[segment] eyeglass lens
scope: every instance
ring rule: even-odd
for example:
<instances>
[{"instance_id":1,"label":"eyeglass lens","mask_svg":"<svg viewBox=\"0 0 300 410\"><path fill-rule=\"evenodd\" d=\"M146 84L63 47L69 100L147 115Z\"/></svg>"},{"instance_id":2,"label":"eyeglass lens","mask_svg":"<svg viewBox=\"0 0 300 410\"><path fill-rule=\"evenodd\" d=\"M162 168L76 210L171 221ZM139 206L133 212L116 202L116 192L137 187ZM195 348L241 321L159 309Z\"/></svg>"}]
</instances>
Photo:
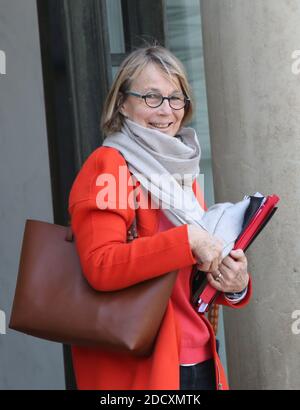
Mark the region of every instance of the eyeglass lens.
<instances>
[{"instance_id":1,"label":"eyeglass lens","mask_svg":"<svg viewBox=\"0 0 300 410\"><path fill-rule=\"evenodd\" d=\"M147 105L153 108L155 108L161 105L163 101L163 99L168 99L170 107L174 109L182 109L186 104L186 98L182 95L176 95L166 98L165 98L160 94L150 93L145 95L145 101Z\"/></svg>"}]
</instances>

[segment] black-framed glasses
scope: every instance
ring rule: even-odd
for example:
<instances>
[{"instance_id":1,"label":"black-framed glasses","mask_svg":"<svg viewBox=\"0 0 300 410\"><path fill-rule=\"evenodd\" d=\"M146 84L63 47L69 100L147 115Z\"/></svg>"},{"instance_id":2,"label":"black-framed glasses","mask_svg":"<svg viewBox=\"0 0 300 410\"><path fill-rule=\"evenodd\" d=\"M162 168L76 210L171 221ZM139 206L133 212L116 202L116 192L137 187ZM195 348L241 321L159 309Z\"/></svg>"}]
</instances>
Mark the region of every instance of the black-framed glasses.
<instances>
[{"instance_id":1,"label":"black-framed glasses","mask_svg":"<svg viewBox=\"0 0 300 410\"><path fill-rule=\"evenodd\" d=\"M163 102L164 100L168 100L169 104L170 107L175 110L179 110L185 108L189 102L191 100L182 94L177 95L177 94L167 97L168 96L163 97L160 93L150 92L148 93L143 95L136 92L130 91L126 91L125 94L133 96L144 99L146 105L152 108L156 108L160 106Z\"/></svg>"}]
</instances>

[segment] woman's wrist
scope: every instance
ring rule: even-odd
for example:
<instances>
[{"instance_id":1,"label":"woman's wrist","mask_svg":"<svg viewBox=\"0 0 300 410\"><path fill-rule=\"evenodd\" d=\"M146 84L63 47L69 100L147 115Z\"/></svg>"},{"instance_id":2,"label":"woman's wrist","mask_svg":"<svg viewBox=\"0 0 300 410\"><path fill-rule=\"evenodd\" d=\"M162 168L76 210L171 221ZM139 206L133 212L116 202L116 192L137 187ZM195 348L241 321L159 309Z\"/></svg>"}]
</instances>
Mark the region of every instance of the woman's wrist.
<instances>
[{"instance_id":1,"label":"woman's wrist","mask_svg":"<svg viewBox=\"0 0 300 410\"><path fill-rule=\"evenodd\" d=\"M247 285L246 288L239 292L225 292L225 297L231 301L237 302L243 299L247 293L248 287Z\"/></svg>"}]
</instances>

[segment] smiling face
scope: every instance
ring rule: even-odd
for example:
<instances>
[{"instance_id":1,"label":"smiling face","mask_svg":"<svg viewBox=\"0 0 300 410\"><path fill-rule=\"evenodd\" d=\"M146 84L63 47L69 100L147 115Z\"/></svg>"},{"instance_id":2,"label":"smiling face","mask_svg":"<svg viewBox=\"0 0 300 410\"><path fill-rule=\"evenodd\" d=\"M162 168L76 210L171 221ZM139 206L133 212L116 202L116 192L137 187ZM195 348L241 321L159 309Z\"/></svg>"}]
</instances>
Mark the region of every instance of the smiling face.
<instances>
[{"instance_id":1,"label":"smiling face","mask_svg":"<svg viewBox=\"0 0 300 410\"><path fill-rule=\"evenodd\" d=\"M126 97L126 99L122 105L120 110L122 114L143 127L155 129L170 136L175 136L181 126L181 123L185 113L184 108L180 110L175 110L170 107L168 100L164 100L162 104L159 107L155 108L148 107L143 99L131 95ZM175 75L171 80L167 76L156 64L150 63L142 71L132 82L131 86L129 91L136 92L143 95L152 92L159 93L163 96L170 96L183 93L178 79Z\"/></svg>"}]
</instances>

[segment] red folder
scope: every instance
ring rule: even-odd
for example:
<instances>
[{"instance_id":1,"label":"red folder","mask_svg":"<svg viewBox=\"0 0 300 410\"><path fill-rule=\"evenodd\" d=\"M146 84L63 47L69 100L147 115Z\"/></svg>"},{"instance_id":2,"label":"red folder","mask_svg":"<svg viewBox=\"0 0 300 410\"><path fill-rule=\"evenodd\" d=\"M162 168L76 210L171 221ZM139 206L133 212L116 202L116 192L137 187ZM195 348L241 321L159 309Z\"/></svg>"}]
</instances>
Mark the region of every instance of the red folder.
<instances>
[{"instance_id":1,"label":"red folder","mask_svg":"<svg viewBox=\"0 0 300 410\"><path fill-rule=\"evenodd\" d=\"M280 199L277 195L273 194L266 197L265 201L261 205L242 231L235 243L233 249L241 249L245 251L262 230L267 223L271 218L277 209L276 205ZM197 268L191 276L191 288L192 292L191 299L192 304L199 313L208 310L209 305L213 302L220 292L218 291L210 285L206 278L206 273L198 271ZM195 272L198 276L198 281L197 288L194 290L192 284L195 279Z\"/></svg>"}]
</instances>

